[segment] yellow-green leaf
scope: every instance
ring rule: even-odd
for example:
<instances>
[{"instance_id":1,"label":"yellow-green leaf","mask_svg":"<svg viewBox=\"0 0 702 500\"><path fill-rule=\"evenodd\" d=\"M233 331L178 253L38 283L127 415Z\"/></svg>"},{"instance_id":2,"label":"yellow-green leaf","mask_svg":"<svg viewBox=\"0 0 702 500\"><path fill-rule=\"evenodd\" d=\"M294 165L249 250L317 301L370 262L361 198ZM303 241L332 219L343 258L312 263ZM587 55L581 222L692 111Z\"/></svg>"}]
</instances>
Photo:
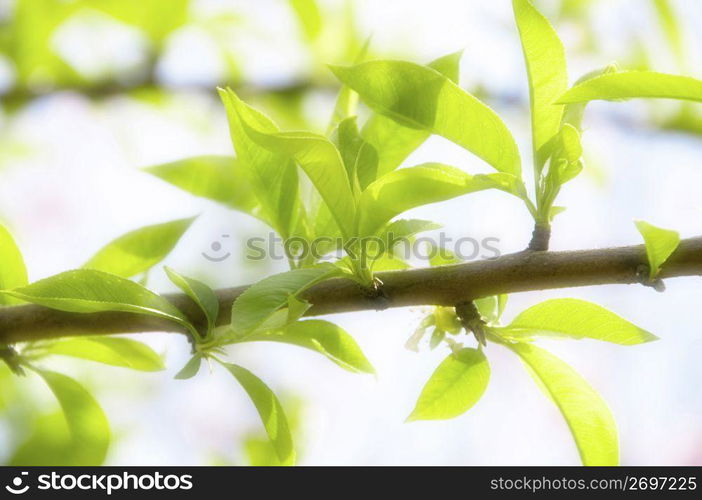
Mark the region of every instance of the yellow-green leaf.
<instances>
[{"instance_id":1,"label":"yellow-green leaf","mask_svg":"<svg viewBox=\"0 0 702 500\"><path fill-rule=\"evenodd\" d=\"M490 375L490 369L487 359L482 351L470 348L465 348L451 354L440 364L424 387L420 395L415 408L406 421L450 419L459 416L476 404L486 390Z\"/></svg>"},{"instance_id":2,"label":"yellow-green leaf","mask_svg":"<svg viewBox=\"0 0 702 500\"><path fill-rule=\"evenodd\" d=\"M131 277L148 270L161 261L170 253L185 232L193 222L195 218L187 218L159 224L147 226L127 233L109 243L95 254L83 267L87 269L102 271L126 278Z\"/></svg>"},{"instance_id":3,"label":"yellow-green leaf","mask_svg":"<svg viewBox=\"0 0 702 500\"><path fill-rule=\"evenodd\" d=\"M164 268L170 280L191 298L200 308L203 312L206 318L208 326L208 333L214 329L219 311L219 301L213 290L207 285L198 280L181 275L174 270L166 266Z\"/></svg>"},{"instance_id":4,"label":"yellow-green leaf","mask_svg":"<svg viewBox=\"0 0 702 500\"><path fill-rule=\"evenodd\" d=\"M457 168L437 163L428 163L391 172L374 181L362 194L359 201L359 234L363 236L372 234L394 217L412 208L449 199L473 192L498 187L500 182L507 182L514 177L509 174L499 173L483 175L470 175Z\"/></svg>"},{"instance_id":5,"label":"yellow-green leaf","mask_svg":"<svg viewBox=\"0 0 702 500\"><path fill-rule=\"evenodd\" d=\"M234 157L210 155L193 157L145 168L144 171L162 179L196 196L203 197L223 204L231 208L256 216L260 216L260 205L256 197L244 165Z\"/></svg>"},{"instance_id":6,"label":"yellow-green leaf","mask_svg":"<svg viewBox=\"0 0 702 500\"><path fill-rule=\"evenodd\" d=\"M527 343L515 343L506 345L521 358L539 380L559 409L566 421L574 438L583 464L591 466L606 466L619 465L619 448L616 424L610 410L597 392L576 372L567 364L549 352Z\"/></svg>"},{"instance_id":7,"label":"yellow-green leaf","mask_svg":"<svg viewBox=\"0 0 702 500\"><path fill-rule=\"evenodd\" d=\"M14 288L26 285L28 281L27 276L27 272L22 254L8 230L0 223L0 290ZM0 306L20 303L22 302L10 296L0 294Z\"/></svg>"},{"instance_id":8,"label":"yellow-green leaf","mask_svg":"<svg viewBox=\"0 0 702 500\"><path fill-rule=\"evenodd\" d=\"M161 357L144 343L129 338L119 337L82 337L62 339L52 343L41 349L49 354L62 355L98 362L114 366L124 367L145 372L160 371L165 368Z\"/></svg>"},{"instance_id":9,"label":"yellow-green leaf","mask_svg":"<svg viewBox=\"0 0 702 500\"><path fill-rule=\"evenodd\" d=\"M2 290L0 293L51 308L70 312L87 313L106 311L118 311L149 315L171 320L195 332L186 317L173 305L167 300L136 283L118 276L100 271L87 269L64 272L12 290Z\"/></svg>"},{"instance_id":10,"label":"yellow-green leaf","mask_svg":"<svg viewBox=\"0 0 702 500\"><path fill-rule=\"evenodd\" d=\"M50 388L61 406L62 414L51 418L40 418L31 436L16 451L10 461L10 465L21 466L54 466L58 463L73 466L97 466L103 463L108 450L110 439L109 423L103 411L90 393L77 382L71 378L55 372L43 370L36 370Z\"/></svg>"},{"instance_id":11,"label":"yellow-green leaf","mask_svg":"<svg viewBox=\"0 0 702 500\"><path fill-rule=\"evenodd\" d=\"M529 0L513 0L514 13L520 36L528 74L530 93L533 146L537 169L540 171L550 154L549 145L559 130L563 113L563 106L552 103L568 88L568 81L565 55L563 46L555 31L547 19L532 4Z\"/></svg>"},{"instance_id":12,"label":"yellow-green leaf","mask_svg":"<svg viewBox=\"0 0 702 500\"><path fill-rule=\"evenodd\" d=\"M371 108L405 126L443 136L472 152L500 171L520 176L521 168L518 150L512 135L497 114L476 98L463 90L445 76L433 69L409 62L384 60L367 62L349 67L332 66L332 70L341 81L356 91Z\"/></svg>"},{"instance_id":13,"label":"yellow-green leaf","mask_svg":"<svg viewBox=\"0 0 702 500\"><path fill-rule=\"evenodd\" d=\"M664 98L702 102L702 81L691 77L647 71L628 71L603 74L586 80L574 86L557 99L557 103L575 103L596 100L614 100L634 98Z\"/></svg>"},{"instance_id":14,"label":"yellow-green leaf","mask_svg":"<svg viewBox=\"0 0 702 500\"><path fill-rule=\"evenodd\" d=\"M287 343L313 350L322 354L338 365L345 369L353 372L374 374L375 370L351 335L335 324L322 320L306 320L295 322L280 330L252 335L246 338L245 341L269 341Z\"/></svg>"},{"instance_id":15,"label":"yellow-green leaf","mask_svg":"<svg viewBox=\"0 0 702 500\"><path fill-rule=\"evenodd\" d=\"M623 345L633 345L657 340L657 337L599 305L579 299L564 298L544 301L520 313L507 327L493 329L505 338L522 341L540 337L588 338Z\"/></svg>"},{"instance_id":16,"label":"yellow-green leaf","mask_svg":"<svg viewBox=\"0 0 702 500\"><path fill-rule=\"evenodd\" d=\"M260 328L273 315L282 308L288 306L290 297L294 297L313 285L323 280L339 274L339 270L330 264L317 267L298 269L270 276L252 285L237 298L232 306L231 319L232 317L231 328L236 336L241 337L251 333Z\"/></svg>"},{"instance_id":17,"label":"yellow-green leaf","mask_svg":"<svg viewBox=\"0 0 702 500\"><path fill-rule=\"evenodd\" d=\"M364 139L376 149L378 155L377 176L380 177L395 169L418 147L430 136L430 132L404 126L390 118L375 112L368 120L364 126L361 133ZM427 66L441 73L455 83L459 84L459 73L462 50L439 58L431 62Z\"/></svg>"},{"instance_id":18,"label":"yellow-green leaf","mask_svg":"<svg viewBox=\"0 0 702 500\"><path fill-rule=\"evenodd\" d=\"M644 221L636 221L635 223L638 230L644 238L649 267L650 271L649 278L654 279L658 274L662 266L677 248L680 242L680 236L678 232L657 227L650 224Z\"/></svg>"},{"instance_id":19,"label":"yellow-green leaf","mask_svg":"<svg viewBox=\"0 0 702 500\"><path fill-rule=\"evenodd\" d=\"M291 433L285 413L278 399L270 388L250 371L238 365L227 363L221 363L237 380L247 393L254 404L262 420L265 429L282 465L294 465L295 455Z\"/></svg>"}]
</instances>

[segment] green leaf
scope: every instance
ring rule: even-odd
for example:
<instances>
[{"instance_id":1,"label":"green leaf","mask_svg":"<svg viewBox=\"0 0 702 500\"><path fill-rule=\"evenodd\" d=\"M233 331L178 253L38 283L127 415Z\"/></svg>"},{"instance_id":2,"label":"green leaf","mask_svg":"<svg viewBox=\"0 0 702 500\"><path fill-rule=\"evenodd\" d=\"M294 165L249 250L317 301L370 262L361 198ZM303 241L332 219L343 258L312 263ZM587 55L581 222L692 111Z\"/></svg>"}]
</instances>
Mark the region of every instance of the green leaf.
<instances>
[{"instance_id":1,"label":"green leaf","mask_svg":"<svg viewBox=\"0 0 702 500\"><path fill-rule=\"evenodd\" d=\"M192 357L180 371L176 374L174 378L178 380L183 380L192 378L197 375L200 369L202 361L202 355L197 354Z\"/></svg>"},{"instance_id":2,"label":"green leaf","mask_svg":"<svg viewBox=\"0 0 702 500\"><path fill-rule=\"evenodd\" d=\"M374 147L363 139L360 134L356 122L356 116L343 119L336 130L337 142L342 159L347 172L349 181L353 189L356 193L366 188L377 176L378 154Z\"/></svg>"},{"instance_id":3,"label":"green leaf","mask_svg":"<svg viewBox=\"0 0 702 500\"><path fill-rule=\"evenodd\" d=\"M435 163L427 163L420 165L396 170L376 180L363 192L359 200L359 234L363 236L372 235L390 219L412 208L449 199L469 193L492 188L504 177L511 175L501 173L473 176L451 166Z\"/></svg>"},{"instance_id":4,"label":"green leaf","mask_svg":"<svg viewBox=\"0 0 702 500\"><path fill-rule=\"evenodd\" d=\"M574 86L558 98L557 104L585 102L595 100L615 100L635 98L664 98L702 102L702 81L691 77L646 71L629 71L623 72L608 73L588 79Z\"/></svg>"},{"instance_id":5,"label":"green leaf","mask_svg":"<svg viewBox=\"0 0 702 500\"><path fill-rule=\"evenodd\" d=\"M127 278L131 277L148 270L161 261L171 252L179 240L192 223L195 218L187 218L160 224L147 226L127 233L112 241L95 254L83 267L87 269L97 270Z\"/></svg>"},{"instance_id":6,"label":"green leaf","mask_svg":"<svg viewBox=\"0 0 702 500\"><path fill-rule=\"evenodd\" d=\"M473 96L463 90L446 77L434 69L404 61L371 61L348 67L333 66L332 70L341 81L356 91L372 109L393 119L404 126L443 136L472 152L500 171L519 176L521 169L518 150L512 135L497 114Z\"/></svg>"},{"instance_id":7,"label":"green leaf","mask_svg":"<svg viewBox=\"0 0 702 500\"><path fill-rule=\"evenodd\" d=\"M315 0L289 0L290 5L299 20L303 33L308 40L315 40L319 35L322 26L320 10Z\"/></svg>"},{"instance_id":8,"label":"green leaf","mask_svg":"<svg viewBox=\"0 0 702 500\"><path fill-rule=\"evenodd\" d=\"M33 466L37 465L54 466L58 463L73 466L94 466L103 464L109 446L110 436L109 424L103 411L88 391L70 377L51 371L37 370L57 399L63 412L62 418L40 419L40 424L26 442L22 444L11 459L9 464L17 466Z\"/></svg>"},{"instance_id":9,"label":"green leaf","mask_svg":"<svg viewBox=\"0 0 702 500\"><path fill-rule=\"evenodd\" d=\"M345 168L339 152L332 142L322 136L306 132L273 132L257 126L234 93L229 90L230 102L242 125L243 130L253 142L280 157L294 159L306 173L325 202L344 235L349 236L354 233L355 201Z\"/></svg>"},{"instance_id":10,"label":"green leaf","mask_svg":"<svg viewBox=\"0 0 702 500\"><path fill-rule=\"evenodd\" d=\"M219 301L215 293L208 285L197 280L180 275L174 270L166 266L164 269L170 280L191 298L200 308L203 312L207 321L208 329L208 335L215 328L215 324L219 313Z\"/></svg>"},{"instance_id":11,"label":"green leaf","mask_svg":"<svg viewBox=\"0 0 702 500\"><path fill-rule=\"evenodd\" d=\"M633 345L657 340L656 336L638 327L610 311L600 306L583 300L565 298L544 301L522 312L506 327L492 329L505 338L521 341L544 336L551 336L580 339L587 338L609 342L622 345Z\"/></svg>"},{"instance_id":12,"label":"green leaf","mask_svg":"<svg viewBox=\"0 0 702 500\"><path fill-rule=\"evenodd\" d=\"M245 339L246 342L255 341L269 341L287 343L313 350L322 354L341 367L351 372L375 374L375 370L351 335L335 324L322 320L305 320L292 323L283 329L271 332L251 335Z\"/></svg>"},{"instance_id":13,"label":"green leaf","mask_svg":"<svg viewBox=\"0 0 702 500\"><path fill-rule=\"evenodd\" d=\"M427 131L406 127L382 114L374 113L368 120L364 126L361 133L364 139L374 147L378 155L377 177L380 177L395 169L418 147L432 134ZM429 67L441 73L458 85L460 62L462 50L442 57L428 64Z\"/></svg>"},{"instance_id":14,"label":"green leaf","mask_svg":"<svg viewBox=\"0 0 702 500\"><path fill-rule=\"evenodd\" d=\"M644 221L636 221L635 223L638 230L644 238L650 272L649 277L652 281L658 274L662 266L677 248L680 242L680 235L677 231L663 229L652 225Z\"/></svg>"},{"instance_id":15,"label":"green leaf","mask_svg":"<svg viewBox=\"0 0 702 500\"><path fill-rule=\"evenodd\" d=\"M28 281L26 267L20 250L17 246L12 236L4 226L0 223L0 290L14 288L26 285ZM22 302L6 295L0 294L0 306L20 303Z\"/></svg>"},{"instance_id":16,"label":"green leaf","mask_svg":"<svg viewBox=\"0 0 702 500\"><path fill-rule=\"evenodd\" d=\"M549 22L532 4L529 0L513 0L514 13L520 36L527 69L530 92L533 145L537 171L540 171L550 154L550 143L559 131L563 114L563 106L553 105L554 100L568 88L567 68L563 45Z\"/></svg>"},{"instance_id":17,"label":"green leaf","mask_svg":"<svg viewBox=\"0 0 702 500\"><path fill-rule=\"evenodd\" d=\"M13 290L2 290L0 293L51 308L70 312L87 313L106 311L116 311L143 314L171 320L187 328L192 332L197 333L184 315L167 300L136 283L115 275L95 270L84 269L67 271Z\"/></svg>"},{"instance_id":18,"label":"green leaf","mask_svg":"<svg viewBox=\"0 0 702 500\"><path fill-rule=\"evenodd\" d=\"M670 0L654 0L653 4L655 8L661 26L671 48L677 60L679 66L685 66L685 48L682 31L676 14L671 4Z\"/></svg>"},{"instance_id":19,"label":"green leaf","mask_svg":"<svg viewBox=\"0 0 702 500\"><path fill-rule=\"evenodd\" d=\"M481 398L487 387L490 375L490 370L488 362L482 351L470 348L465 348L449 355L437 368L421 392L415 408L406 421L448 419L456 417L464 413L474 405Z\"/></svg>"},{"instance_id":20,"label":"green leaf","mask_svg":"<svg viewBox=\"0 0 702 500\"><path fill-rule=\"evenodd\" d=\"M194 157L145 168L144 171L162 179L196 196L203 197L220 203L237 210L256 216L260 216L260 204L254 193L254 189L249 180L245 165L233 157L208 155Z\"/></svg>"},{"instance_id":21,"label":"green leaf","mask_svg":"<svg viewBox=\"0 0 702 500\"><path fill-rule=\"evenodd\" d=\"M295 459L295 452L287 419L284 411L278 399L270 388L250 371L238 365L226 363L221 364L237 379L249 396L259 413L266 431L279 459L283 465L294 465Z\"/></svg>"},{"instance_id":22,"label":"green leaf","mask_svg":"<svg viewBox=\"0 0 702 500\"><path fill-rule=\"evenodd\" d=\"M277 311L289 304L289 297L296 296L318 282L338 275L340 271L332 265L324 265L316 267L294 270L270 276L254 284L244 291L235 301L232 307L232 329L237 336L241 337L251 333L260 328Z\"/></svg>"},{"instance_id":23,"label":"green leaf","mask_svg":"<svg viewBox=\"0 0 702 500\"><path fill-rule=\"evenodd\" d=\"M488 323L494 323L498 322L505 308L508 297L505 293L500 295L492 296L477 299L474 301L476 306L480 313Z\"/></svg>"},{"instance_id":24,"label":"green leaf","mask_svg":"<svg viewBox=\"0 0 702 500\"><path fill-rule=\"evenodd\" d=\"M63 355L97 362L119 367L124 367L147 372L160 371L165 369L162 358L148 346L143 343L129 338L117 337L82 337L63 339L52 343L42 349L48 354Z\"/></svg>"},{"instance_id":25,"label":"green leaf","mask_svg":"<svg viewBox=\"0 0 702 500\"><path fill-rule=\"evenodd\" d=\"M617 430L615 421L608 407L596 391L578 374L568 365L550 353L531 344L521 343L507 344L508 348L517 354L540 380L552 399L558 407L566 421L574 438L583 464L591 466L607 466L618 465L619 459Z\"/></svg>"},{"instance_id":26,"label":"green leaf","mask_svg":"<svg viewBox=\"0 0 702 500\"><path fill-rule=\"evenodd\" d=\"M261 216L284 238L288 238L295 233L297 224L303 221L298 195L298 178L295 166L286 155L274 153L258 144L249 137L247 130L252 127L265 133L276 133L280 130L268 117L241 101L235 93L229 89L218 89L227 113L232 141L237 154L237 158L246 173L246 177L261 205Z\"/></svg>"}]
</instances>

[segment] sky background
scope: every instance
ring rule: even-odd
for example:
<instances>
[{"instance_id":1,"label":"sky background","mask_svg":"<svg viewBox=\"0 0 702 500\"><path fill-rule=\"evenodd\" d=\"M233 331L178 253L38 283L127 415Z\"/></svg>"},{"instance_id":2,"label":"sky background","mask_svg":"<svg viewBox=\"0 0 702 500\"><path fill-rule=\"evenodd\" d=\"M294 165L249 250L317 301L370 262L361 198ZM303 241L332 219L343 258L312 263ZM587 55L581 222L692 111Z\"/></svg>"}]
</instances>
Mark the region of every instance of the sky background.
<instances>
[{"instance_id":1,"label":"sky background","mask_svg":"<svg viewBox=\"0 0 702 500\"><path fill-rule=\"evenodd\" d=\"M233 13L239 28L222 36L237 56L239 77L250 86L278 87L309 78L333 85L322 64L345 62L334 58L334 27L345 20L342 1L323 1L325 30L315 52L304 44L287 3L281 0L241 1L195 1L192 23L170 36L157 72L161 81L175 90L157 103L120 96L96 103L76 93L50 94L0 122L5 145L0 157L0 217L12 229L24 254L32 281L81 265L110 239L141 226L200 214L165 264L221 287L248 283L285 267L283 262L246 263L243 249L246 238L267 234L267 228L251 218L194 197L140 171L141 167L200 154L232 154L223 108L211 93L178 90L190 86L214 87L227 71L207 26L214 14ZM515 356L493 343L486 349L493 373L485 396L469 413L450 421L403 423L428 377L448 352L446 347L414 353L402 348L426 310L414 308L329 316L354 336L378 371L378 377L349 374L315 353L274 343L243 345L230 349L230 359L251 369L300 411L297 440L301 464L481 464L486 465L579 464L576 448L556 407L539 390ZM699 278L670 279L663 295L642 286L611 286L512 294L504 320L549 297L575 297L598 302L660 337L660 341L630 348L591 341L553 341L540 343L573 365L607 400L619 425L622 465L702 464L702 343ZM635 218L680 231L683 237L702 235L702 136L658 129L661 118L676 112L678 104L636 102L591 104L585 119L586 171L563 190L558 204L569 207L553 224L552 250L565 250L636 244L642 241L633 224ZM110 418L116 439L107 464L169 465L243 462L241 439L261 429L255 409L230 375L219 369L186 382L172 379L188 358L189 345L176 335L151 334L138 337L166 355L168 371L148 375L85 363L57 361L53 364L89 382ZM520 47L509 1L435 0L430 4L416 0L376 1L354 1L359 38L371 35L373 53L423 62L462 49L461 84L467 90L487 90L487 102L500 113L516 137L530 178L528 91ZM595 1L585 17L558 17L558 1L539 1L566 43L571 81L588 71L616 61L623 69L640 63L634 55L645 51L654 69L700 76L702 4L695 0L673 1L684 29L685 67L669 51L650 2L642 0ZM452 237L498 238L502 254L524 249L532 230L529 216L519 202L496 192L485 192L414 210L408 215L440 222ZM137 61L144 42L128 28L91 12L61 29L52 43L82 72L98 75ZM432 138L406 161L407 166L429 161L449 163L472 173L489 171L480 160L442 138ZM303 103L305 117L317 131L323 131L333 107L333 91L310 94ZM38 380L26 380L23 387L39 402L54 403ZM160 292L174 290L159 267L150 274L149 287ZM230 258L213 263L202 256L217 241ZM0 459L11 436L11 427L0 427ZM12 81L12 74L0 61L0 88Z\"/></svg>"}]
</instances>

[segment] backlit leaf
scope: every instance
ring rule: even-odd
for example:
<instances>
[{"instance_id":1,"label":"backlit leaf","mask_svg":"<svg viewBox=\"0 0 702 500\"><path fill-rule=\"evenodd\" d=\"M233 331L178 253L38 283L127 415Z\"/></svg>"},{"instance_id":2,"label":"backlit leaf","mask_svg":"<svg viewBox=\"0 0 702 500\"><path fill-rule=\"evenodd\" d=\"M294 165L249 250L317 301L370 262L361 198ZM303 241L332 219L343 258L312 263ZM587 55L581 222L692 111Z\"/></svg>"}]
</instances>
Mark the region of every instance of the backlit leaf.
<instances>
[{"instance_id":1,"label":"backlit leaf","mask_svg":"<svg viewBox=\"0 0 702 500\"><path fill-rule=\"evenodd\" d=\"M64 339L54 342L42 349L49 354L63 355L102 363L114 366L124 367L145 372L160 371L165 368L161 357L144 343L129 338L119 337L77 337Z\"/></svg>"},{"instance_id":2,"label":"backlit leaf","mask_svg":"<svg viewBox=\"0 0 702 500\"><path fill-rule=\"evenodd\" d=\"M265 429L282 465L294 465L295 457L291 433L285 413L278 399L268 386L248 370L238 365L227 363L221 363L237 380L247 393L254 404L262 420Z\"/></svg>"},{"instance_id":3,"label":"backlit leaf","mask_svg":"<svg viewBox=\"0 0 702 500\"><path fill-rule=\"evenodd\" d=\"M246 172L246 167L234 157L209 155L193 157L145 168L144 171L162 179L196 196L203 197L223 204L231 208L254 215L259 216L260 206Z\"/></svg>"},{"instance_id":4,"label":"backlit leaf","mask_svg":"<svg viewBox=\"0 0 702 500\"><path fill-rule=\"evenodd\" d=\"M170 280L191 298L200 308L203 312L206 318L208 326L208 333L214 329L219 311L219 302L217 297L213 290L207 285L198 280L180 275L174 270L168 267L163 267Z\"/></svg>"},{"instance_id":5,"label":"backlit leaf","mask_svg":"<svg viewBox=\"0 0 702 500\"><path fill-rule=\"evenodd\" d=\"M127 278L137 275L148 270L161 261L171 252L179 240L192 223L195 218L188 218L144 227L127 233L112 241L96 253L83 267L87 269L102 271Z\"/></svg>"},{"instance_id":6,"label":"backlit leaf","mask_svg":"<svg viewBox=\"0 0 702 500\"><path fill-rule=\"evenodd\" d=\"M656 340L655 336L601 306L583 300L564 298L544 301L520 313L508 326L496 329L503 337L516 340L527 340L543 336L547 337L551 336L580 339L585 338L600 340L622 345L633 345Z\"/></svg>"},{"instance_id":7,"label":"backlit leaf","mask_svg":"<svg viewBox=\"0 0 702 500\"><path fill-rule=\"evenodd\" d=\"M691 77L646 71L628 71L622 72L608 73L588 79L574 86L557 99L557 103L575 103L596 100L614 100L634 98L664 98L702 102L702 81Z\"/></svg>"},{"instance_id":8,"label":"backlit leaf","mask_svg":"<svg viewBox=\"0 0 702 500\"><path fill-rule=\"evenodd\" d=\"M431 68L404 61L371 61L348 67L333 66L332 70L342 82L355 90L372 109L391 118L405 126L443 136L474 153L499 171L519 175L521 170L518 149L511 134L500 118L488 107L470 94L464 91L445 76Z\"/></svg>"},{"instance_id":9,"label":"backlit leaf","mask_svg":"<svg viewBox=\"0 0 702 500\"><path fill-rule=\"evenodd\" d=\"M396 121L376 112L368 120L364 126L361 133L364 139L374 147L378 155L377 176L380 177L395 169L419 146L430 136L430 132L413 128L405 127ZM463 51L459 51L439 58L427 65L429 67L441 73L458 85L460 61Z\"/></svg>"},{"instance_id":10,"label":"backlit leaf","mask_svg":"<svg viewBox=\"0 0 702 500\"><path fill-rule=\"evenodd\" d=\"M260 328L274 314L282 308L289 305L289 298L299 294L316 283L339 274L339 270L330 264L317 267L298 269L270 276L252 285L237 298L232 307L232 318L231 327L236 336L240 337L251 333Z\"/></svg>"},{"instance_id":11,"label":"backlit leaf","mask_svg":"<svg viewBox=\"0 0 702 500\"><path fill-rule=\"evenodd\" d=\"M19 287L27 284L27 272L23 257L12 236L4 226L0 223L0 290ZM0 294L0 306L20 303L22 302L10 296Z\"/></svg>"},{"instance_id":12,"label":"backlit leaf","mask_svg":"<svg viewBox=\"0 0 702 500\"><path fill-rule=\"evenodd\" d=\"M515 17L519 31L528 74L530 93L533 146L537 167L540 172L550 153L549 144L559 131L564 107L552 104L568 87L567 69L563 45L548 20L532 4L529 0L512 0Z\"/></svg>"},{"instance_id":13,"label":"backlit leaf","mask_svg":"<svg viewBox=\"0 0 702 500\"><path fill-rule=\"evenodd\" d=\"M490 375L490 370L488 362L482 351L470 348L465 348L449 355L438 367L422 390L414 410L406 421L448 419L456 417L464 413L474 405L480 399L487 387Z\"/></svg>"},{"instance_id":14,"label":"backlit leaf","mask_svg":"<svg viewBox=\"0 0 702 500\"><path fill-rule=\"evenodd\" d=\"M58 463L73 466L97 466L103 463L107 453L110 439L109 423L103 411L88 391L70 377L52 371L36 370L51 390L61 406L62 414L39 419L32 435L16 450L15 454L10 460L10 465L21 466L54 466Z\"/></svg>"},{"instance_id":15,"label":"backlit leaf","mask_svg":"<svg viewBox=\"0 0 702 500\"><path fill-rule=\"evenodd\" d=\"M610 410L597 392L576 372L567 364L549 352L527 343L514 343L507 346L517 354L540 380L561 412L567 423L574 438L583 464L591 466L606 466L619 465L619 448L616 424Z\"/></svg>"},{"instance_id":16,"label":"backlit leaf","mask_svg":"<svg viewBox=\"0 0 702 500\"><path fill-rule=\"evenodd\" d=\"M668 230L654 226L644 221L635 221L636 227L644 238L649 266L650 272L649 276L651 280L657 276L662 266L677 248L680 242L680 236L678 232L672 230Z\"/></svg>"},{"instance_id":17,"label":"backlit leaf","mask_svg":"<svg viewBox=\"0 0 702 500\"><path fill-rule=\"evenodd\" d=\"M295 322L280 330L271 332L251 335L244 341L269 341L287 343L313 350L322 354L343 368L353 372L374 374L375 370L351 335L335 324L322 320L306 320Z\"/></svg>"},{"instance_id":18,"label":"backlit leaf","mask_svg":"<svg viewBox=\"0 0 702 500\"><path fill-rule=\"evenodd\" d=\"M95 270L83 269L64 272L35 282L29 285L11 290L2 290L1 293L50 308L71 312L86 313L105 311L118 311L149 315L171 320L195 332L185 316L167 300L136 283L115 275Z\"/></svg>"},{"instance_id":19,"label":"backlit leaf","mask_svg":"<svg viewBox=\"0 0 702 500\"><path fill-rule=\"evenodd\" d=\"M362 194L359 201L359 235L371 235L392 218L412 208L449 199L466 194L495 187L500 177L511 176L504 174L471 175L451 166L435 163L429 163L394 171L373 182Z\"/></svg>"}]
</instances>

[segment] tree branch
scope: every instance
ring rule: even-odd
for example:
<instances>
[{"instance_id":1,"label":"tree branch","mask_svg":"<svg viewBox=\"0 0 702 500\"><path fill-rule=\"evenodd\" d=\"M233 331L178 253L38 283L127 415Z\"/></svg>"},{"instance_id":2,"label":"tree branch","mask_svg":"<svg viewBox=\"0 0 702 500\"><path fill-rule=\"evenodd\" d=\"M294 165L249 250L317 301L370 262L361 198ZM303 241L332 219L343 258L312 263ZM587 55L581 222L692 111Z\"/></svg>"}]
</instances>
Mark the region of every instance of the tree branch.
<instances>
[{"instance_id":1,"label":"tree branch","mask_svg":"<svg viewBox=\"0 0 702 500\"><path fill-rule=\"evenodd\" d=\"M638 267L647 263L644 245L615 248L558 252L523 252L506 255L497 259L438 267L379 273L378 277L383 281L383 301L372 300L351 280L336 279L320 283L309 290L304 297L313 304L308 312L310 316L344 312L422 305L440 305L451 306L478 298L497 294L595 285L639 283ZM0 309L0 343L12 343L68 336L95 335L142 332L185 332L182 328L167 320L134 314L116 312L83 314L58 311L34 305L23 305ZM684 240L664 266L660 277L702 276L702 236ZM223 325L229 323L232 303L247 287L219 289L220 314L216 324ZM170 294L164 296L198 324L203 322L202 314L194 303L184 294Z\"/></svg>"}]
</instances>

